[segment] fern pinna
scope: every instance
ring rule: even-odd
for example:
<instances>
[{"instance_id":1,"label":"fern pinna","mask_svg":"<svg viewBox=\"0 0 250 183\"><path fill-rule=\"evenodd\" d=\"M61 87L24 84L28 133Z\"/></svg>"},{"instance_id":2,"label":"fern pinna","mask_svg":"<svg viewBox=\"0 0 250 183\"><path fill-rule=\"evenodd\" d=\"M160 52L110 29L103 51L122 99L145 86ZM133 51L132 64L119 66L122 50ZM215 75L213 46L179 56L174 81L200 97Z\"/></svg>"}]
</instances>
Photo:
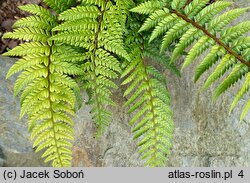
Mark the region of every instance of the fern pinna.
<instances>
[{"instance_id":1,"label":"fern pinna","mask_svg":"<svg viewBox=\"0 0 250 183\"><path fill-rule=\"evenodd\" d=\"M34 15L19 20L14 24L15 32L5 33L4 38L20 39L28 41L3 54L7 56L17 56L21 57L9 70L7 74L7 78L16 73L22 71L17 80L14 87L14 96L23 90L21 96L21 107L20 118L27 114L29 121L29 130L31 133L31 140L34 140L34 147L36 147L36 151L45 150L42 157L46 158L45 162L52 161L52 166L70 166L72 141L74 135L73 126L74 124L70 117L76 113L74 109L76 99L75 92L79 92L78 84L69 76L75 75L79 75L83 73L81 69L75 66L71 60L60 58L61 53L68 52L70 46L63 46L50 39L53 35L52 29L59 24L56 16L52 14L49 10L37 5L29 4L19 8Z\"/></svg>"},{"instance_id":2,"label":"fern pinna","mask_svg":"<svg viewBox=\"0 0 250 183\"><path fill-rule=\"evenodd\" d=\"M243 77L246 78L245 82L235 98L231 107L232 110L241 97L249 90L250 79L249 75L250 59L249 55L250 51L250 41L249 36L245 35L250 31L250 21L246 21L232 26L227 25L246 12L250 8L245 8L227 9L234 3L226 1L218 1L212 2L208 0L194 0L190 1L182 0L153 0L142 3L130 11L148 15L148 17L145 21L140 30L143 31L151 29L152 33L150 38L150 42L159 36L163 36L162 40L161 51L164 51L165 48L172 43L175 43L175 48L172 55L171 61L174 62L177 58L185 53L188 49L188 53L183 64L182 69L183 69L193 62L196 58L209 49L208 53L198 66L195 73L195 82L199 79L202 74L215 64L218 63L217 66L213 72L207 79L204 85L203 89L207 88L218 79L230 72L214 91L213 99L217 98L224 92ZM250 108L250 99L242 111L241 120L242 120Z\"/></svg>"}]
</instances>

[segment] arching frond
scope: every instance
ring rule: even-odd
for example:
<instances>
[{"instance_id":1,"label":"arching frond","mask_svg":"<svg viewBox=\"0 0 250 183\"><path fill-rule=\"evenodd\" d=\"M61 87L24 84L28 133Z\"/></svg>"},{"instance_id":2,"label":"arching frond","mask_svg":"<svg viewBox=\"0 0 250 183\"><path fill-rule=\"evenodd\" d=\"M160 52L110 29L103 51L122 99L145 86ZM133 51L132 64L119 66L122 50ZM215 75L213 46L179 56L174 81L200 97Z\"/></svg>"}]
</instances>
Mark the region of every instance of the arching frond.
<instances>
[{"instance_id":1,"label":"arching frond","mask_svg":"<svg viewBox=\"0 0 250 183\"><path fill-rule=\"evenodd\" d=\"M82 70L74 64L68 59L56 59L56 57L66 46L58 46L56 42L51 42L52 28L58 24L56 17L48 10L37 5L27 5L20 8L33 14L35 14L19 20L14 24L14 32L5 34L3 38L11 38L31 41L21 44L3 55L10 56L19 56L21 57L9 70L6 77L8 78L17 72L21 72L16 81L14 88L14 96L21 92L21 107L20 118L27 114L29 121L29 130L31 133L31 140L34 140L33 147L36 147L36 151L44 150L42 157L45 158L45 162L51 161L53 166L70 166L72 157L71 147L74 134L73 129L74 124L70 117L75 114L74 108L76 100L75 91L79 91L78 84L69 76L82 74Z\"/></svg>"},{"instance_id":2,"label":"arching frond","mask_svg":"<svg viewBox=\"0 0 250 183\"><path fill-rule=\"evenodd\" d=\"M161 51L171 44L175 42L175 48L172 55L171 61L173 62L186 51L188 52L183 64L182 70L191 64L201 55L207 53L198 66L195 73L195 82L199 79L203 73L209 69L213 65L217 63L218 65L212 73L207 79L203 87L205 90L219 78L229 73L229 74L219 85L214 92L213 99L217 98L234 84L247 75L250 67L249 52L249 37L245 35L250 31L249 21L242 22L232 26L227 26L237 18L247 11L249 8L242 8L226 9L233 3L226 1L218 1L211 3L207 0L194 0L190 2L182 0L171 0L171 6L165 6L154 9L153 6L145 6L145 4L150 4L152 1L139 5L135 8L131 10L135 12L150 14L141 28L141 31L145 31L149 29L153 28L150 41L163 35ZM247 84L245 83L232 104L232 109L243 95L247 92L248 88ZM246 112L250 108L248 103L242 113L241 119L245 116Z\"/></svg>"}]
</instances>

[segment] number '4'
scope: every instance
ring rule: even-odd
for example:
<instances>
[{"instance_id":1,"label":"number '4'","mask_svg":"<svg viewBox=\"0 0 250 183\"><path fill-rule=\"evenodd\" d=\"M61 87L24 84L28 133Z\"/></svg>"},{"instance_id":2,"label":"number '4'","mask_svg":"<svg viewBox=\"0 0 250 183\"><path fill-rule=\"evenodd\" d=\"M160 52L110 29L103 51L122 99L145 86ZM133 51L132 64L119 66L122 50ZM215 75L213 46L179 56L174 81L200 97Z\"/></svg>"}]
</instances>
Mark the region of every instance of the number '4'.
<instances>
[{"instance_id":1,"label":"number '4'","mask_svg":"<svg viewBox=\"0 0 250 183\"><path fill-rule=\"evenodd\" d=\"M241 170L238 175L239 176L242 178L244 177L243 170Z\"/></svg>"}]
</instances>

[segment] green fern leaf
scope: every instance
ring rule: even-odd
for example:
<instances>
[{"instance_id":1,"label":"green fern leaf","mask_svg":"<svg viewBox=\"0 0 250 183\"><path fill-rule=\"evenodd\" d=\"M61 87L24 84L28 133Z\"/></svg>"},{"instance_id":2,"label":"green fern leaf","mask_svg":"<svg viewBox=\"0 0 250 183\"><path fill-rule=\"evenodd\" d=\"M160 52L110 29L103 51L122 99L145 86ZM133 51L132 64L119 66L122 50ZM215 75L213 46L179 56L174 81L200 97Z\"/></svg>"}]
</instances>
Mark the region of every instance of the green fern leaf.
<instances>
[{"instance_id":1,"label":"green fern leaf","mask_svg":"<svg viewBox=\"0 0 250 183\"><path fill-rule=\"evenodd\" d=\"M54 23L56 22L56 18L51 13L48 9L42 7L35 4L27 4L29 5L20 6L18 7L22 10L38 16L49 22L53 22Z\"/></svg>"},{"instance_id":2,"label":"green fern leaf","mask_svg":"<svg viewBox=\"0 0 250 183\"><path fill-rule=\"evenodd\" d=\"M57 12L58 14L66 10L75 5L76 5L76 0L66 0L68 1L62 0L43 0L44 2L45 3L51 8Z\"/></svg>"},{"instance_id":3,"label":"green fern leaf","mask_svg":"<svg viewBox=\"0 0 250 183\"><path fill-rule=\"evenodd\" d=\"M235 83L239 80L249 71L247 66L242 64L237 64L227 78L218 86L214 92L213 97L214 101L215 100L224 92Z\"/></svg>"},{"instance_id":4,"label":"green fern leaf","mask_svg":"<svg viewBox=\"0 0 250 183\"><path fill-rule=\"evenodd\" d=\"M9 32L5 34L4 34L3 38L19 39L24 40L34 41L41 42L46 42L50 36L48 31L36 28L34 28L28 27L30 28L25 27L23 28L19 28L15 30L13 31L15 32Z\"/></svg>"},{"instance_id":5,"label":"green fern leaf","mask_svg":"<svg viewBox=\"0 0 250 183\"><path fill-rule=\"evenodd\" d=\"M30 54L41 54L48 55L50 50L49 46L46 45L41 42L27 42L22 44L21 44L18 46L9 51L4 53L3 55L6 56L24 56Z\"/></svg>"},{"instance_id":6,"label":"green fern leaf","mask_svg":"<svg viewBox=\"0 0 250 183\"><path fill-rule=\"evenodd\" d=\"M245 95L247 91L249 91L250 84L249 80L250 82L250 73L248 73L247 72L245 81L242 87L238 92L232 103L230 108L230 112L234 109L239 100L244 96L244 93ZM245 116L244 114L243 116Z\"/></svg>"},{"instance_id":7,"label":"green fern leaf","mask_svg":"<svg viewBox=\"0 0 250 183\"><path fill-rule=\"evenodd\" d=\"M173 0L171 4L171 7L174 9L182 9L186 3L186 0Z\"/></svg>"},{"instance_id":8,"label":"green fern leaf","mask_svg":"<svg viewBox=\"0 0 250 183\"><path fill-rule=\"evenodd\" d=\"M75 8L69 9L63 12L59 15L59 19L61 20L68 21L72 21L81 19L86 18L97 18L100 14L100 12L96 6L78 6Z\"/></svg>"},{"instance_id":9,"label":"green fern leaf","mask_svg":"<svg viewBox=\"0 0 250 183\"><path fill-rule=\"evenodd\" d=\"M37 5L26 5L19 8L35 15L18 20L14 26L16 28L13 33L7 33L2 37L31 41L20 45L4 54L10 56L22 56L10 69L7 74L7 78L16 73L22 71L15 83L14 88L14 95L17 95L22 89L21 100L21 107L20 118L27 114L29 121L28 129L31 133L31 138L34 142L33 146L37 147L36 152L42 150L45 162L52 161L52 166L70 166L71 156L72 153L70 149L74 135L73 128L74 124L70 116L75 114L74 110L76 99L75 92L79 91L79 87L76 83L69 75L75 75L82 74L82 70L72 63L70 59L57 59L56 55L63 54L67 47L69 51L70 46L64 46L55 41L50 41L53 27L58 24L57 18L48 10ZM73 56L71 55L65 53L65 56Z\"/></svg>"},{"instance_id":10,"label":"green fern leaf","mask_svg":"<svg viewBox=\"0 0 250 183\"><path fill-rule=\"evenodd\" d=\"M142 3L136 7L130 10L130 11L142 14L150 14L156 11L157 10L161 9L165 4L163 1L154 0L150 0L152 1L149 1Z\"/></svg>"}]
</instances>

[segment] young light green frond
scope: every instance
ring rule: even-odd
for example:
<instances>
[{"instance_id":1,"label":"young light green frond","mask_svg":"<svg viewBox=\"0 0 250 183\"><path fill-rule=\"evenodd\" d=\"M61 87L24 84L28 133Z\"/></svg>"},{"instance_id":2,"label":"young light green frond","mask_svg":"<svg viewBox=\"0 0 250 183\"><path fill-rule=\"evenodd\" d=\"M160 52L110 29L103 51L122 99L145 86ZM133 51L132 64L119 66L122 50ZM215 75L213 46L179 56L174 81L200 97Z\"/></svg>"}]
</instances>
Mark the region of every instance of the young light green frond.
<instances>
[{"instance_id":1,"label":"young light green frond","mask_svg":"<svg viewBox=\"0 0 250 183\"><path fill-rule=\"evenodd\" d=\"M249 99L246 105L245 105L243 109L240 117L240 121L244 121L243 120L249 111L250 107L250 101Z\"/></svg>"},{"instance_id":2,"label":"young light green frond","mask_svg":"<svg viewBox=\"0 0 250 183\"><path fill-rule=\"evenodd\" d=\"M179 20L181 21L177 23L170 29L168 31L165 35L163 39L162 44L160 50L160 52L163 52L166 47L176 39L180 37L184 32L190 28L190 26L186 21L182 20Z\"/></svg>"},{"instance_id":3,"label":"young light green frond","mask_svg":"<svg viewBox=\"0 0 250 183\"><path fill-rule=\"evenodd\" d=\"M214 71L208 78L202 88L205 90L206 89L218 79L225 74L227 70L229 70L236 62L234 61L236 61L234 57L233 57L229 54L226 55L222 58L220 62Z\"/></svg>"},{"instance_id":4,"label":"young light green frond","mask_svg":"<svg viewBox=\"0 0 250 183\"><path fill-rule=\"evenodd\" d=\"M154 39L163 34L170 28L174 25L180 21L182 20L180 19L178 19L177 15L173 14L169 14L171 15L167 15L162 21L160 21L153 31L150 38L149 42L153 41Z\"/></svg>"},{"instance_id":5,"label":"young light green frond","mask_svg":"<svg viewBox=\"0 0 250 183\"><path fill-rule=\"evenodd\" d=\"M250 75L249 71L246 75L244 84L243 85L239 91L238 92L232 103L230 108L230 112L234 109L239 100L249 91L250 83Z\"/></svg>"},{"instance_id":6,"label":"young light green frond","mask_svg":"<svg viewBox=\"0 0 250 183\"><path fill-rule=\"evenodd\" d=\"M237 39L246 33L249 32L250 28L250 21L245 21L247 22L243 22L236 25L223 30L221 33L221 39L226 42L229 42L233 40Z\"/></svg>"},{"instance_id":7,"label":"young light green frond","mask_svg":"<svg viewBox=\"0 0 250 183\"><path fill-rule=\"evenodd\" d=\"M92 19L90 18L84 18L86 19L82 19L73 21L66 22L54 28L53 31L71 31L84 30L97 31L98 27L98 23Z\"/></svg>"},{"instance_id":8,"label":"young light green frond","mask_svg":"<svg viewBox=\"0 0 250 183\"><path fill-rule=\"evenodd\" d=\"M156 11L157 10L161 9L164 5L165 3L161 1L155 0L149 0L151 1L147 1L142 3L136 7L130 10L130 11L142 14L150 14Z\"/></svg>"},{"instance_id":9,"label":"young light green frond","mask_svg":"<svg viewBox=\"0 0 250 183\"><path fill-rule=\"evenodd\" d=\"M76 5L76 0L43 0L43 2L49 6L51 8L57 12L58 14L66 10L75 5Z\"/></svg>"},{"instance_id":10,"label":"young light green frond","mask_svg":"<svg viewBox=\"0 0 250 183\"><path fill-rule=\"evenodd\" d=\"M204 58L200 64L196 69L195 74L195 82L198 81L198 80L202 74L206 71L214 64L219 60L219 55L224 55L225 51L226 50L223 50L220 46L216 45L212 47L210 53Z\"/></svg>"},{"instance_id":11,"label":"young light green frond","mask_svg":"<svg viewBox=\"0 0 250 183\"><path fill-rule=\"evenodd\" d=\"M30 28L27 27L23 28L19 28L15 30L13 31L15 32L9 32L3 35L3 38L7 38L16 39L33 41L42 42L46 42L50 36L48 31L36 28L28 27Z\"/></svg>"},{"instance_id":12,"label":"young light green frond","mask_svg":"<svg viewBox=\"0 0 250 183\"><path fill-rule=\"evenodd\" d=\"M100 14L100 12L96 6L78 6L67 10L63 12L59 15L59 20L70 21L72 21L87 18L97 18Z\"/></svg>"},{"instance_id":13,"label":"young light green frond","mask_svg":"<svg viewBox=\"0 0 250 183\"><path fill-rule=\"evenodd\" d=\"M198 23L199 21L199 24L203 25L203 26L216 15L220 12L222 11L231 5L232 5L232 2L224 1L217 1L207 6L198 13L194 18Z\"/></svg>"},{"instance_id":14,"label":"young light green frond","mask_svg":"<svg viewBox=\"0 0 250 183\"><path fill-rule=\"evenodd\" d=\"M193 18L193 16L194 16L202 10L209 2L209 0L194 0L186 6L184 10L185 14L188 15L189 18Z\"/></svg>"},{"instance_id":15,"label":"young light green frond","mask_svg":"<svg viewBox=\"0 0 250 183\"><path fill-rule=\"evenodd\" d=\"M21 59L18 60L8 71L6 77L7 79L14 74L31 67L42 64L43 62L47 66L49 61L47 56L41 55L32 55L30 56L26 56Z\"/></svg>"},{"instance_id":16,"label":"young light green frond","mask_svg":"<svg viewBox=\"0 0 250 183\"><path fill-rule=\"evenodd\" d=\"M18 46L17 46L11 50L10 50L2 55L6 56L24 56L30 54L43 54L48 55L50 50L49 46L41 42L27 42L22 44L21 44Z\"/></svg>"},{"instance_id":17,"label":"young light green frond","mask_svg":"<svg viewBox=\"0 0 250 183\"><path fill-rule=\"evenodd\" d=\"M186 3L186 0L173 0L171 4L172 9L176 9L177 10L178 9L179 10L183 8Z\"/></svg>"},{"instance_id":18,"label":"young light green frond","mask_svg":"<svg viewBox=\"0 0 250 183\"><path fill-rule=\"evenodd\" d=\"M77 83L68 75L73 75L82 74L83 71L74 62L75 59L72 59L72 54L81 53L76 51L71 54L66 52L70 52L71 46L62 44L55 41L50 40L53 33L51 29L59 23L49 10L36 5L27 5L20 8L36 15L18 20L15 24L13 33L6 33L3 37L29 41L18 46L5 54L11 56L18 56L22 57L8 70L7 78L16 73L22 71L15 83L14 88L14 96L23 90L21 96L21 105L20 118L27 114L29 122L28 129L31 134L31 138L34 142L33 146L37 148L35 152L43 150L43 155L45 162L52 161L52 166L70 166L71 156L71 147L74 134L73 129L74 124L70 116L75 114L76 93L80 91ZM66 56L58 60L59 54ZM62 5L69 2L61 1ZM59 1L52 1L55 3L59 3ZM65 58L67 56L71 57Z\"/></svg>"},{"instance_id":19,"label":"young light green frond","mask_svg":"<svg viewBox=\"0 0 250 183\"><path fill-rule=\"evenodd\" d=\"M249 72L249 70L247 66L239 63L234 67L232 71L226 79L218 86L214 92L213 96L213 100L215 100L224 92L229 88L235 83L242 78L245 74Z\"/></svg>"},{"instance_id":20,"label":"young light green frond","mask_svg":"<svg viewBox=\"0 0 250 183\"><path fill-rule=\"evenodd\" d=\"M105 3L105 1L103 0L80 0L81 2L87 5L96 5L100 7L104 7Z\"/></svg>"},{"instance_id":21,"label":"young light green frond","mask_svg":"<svg viewBox=\"0 0 250 183\"><path fill-rule=\"evenodd\" d=\"M52 27L51 23L46 20L45 19L38 16L32 16L24 18L18 20L13 24L13 28L24 27L29 27L45 29L51 29Z\"/></svg>"},{"instance_id":22,"label":"young light green frond","mask_svg":"<svg viewBox=\"0 0 250 183\"><path fill-rule=\"evenodd\" d=\"M208 28L216 32L216 31L220 31L223 28L228 24L232 22L235 19L247 11L248 8L237 8L239 9L235 9L228 11L221 15L211 20L208 24Z\"/></svg>"},{"instance_id":23,"label":"young light green frond","mask_svg":"<svg viewBox=\"0 0 250 183\"><path fill-rule=\"evenodd\" d=\"M173 62L181 55L182 55L186 48L187 48L203 34L202 31L201 31L194 27L192 27L186 31L180 39L180 40L176 46L172 54L171 61L172 62Z\"/></svg>"},{"instance_id":24,"label":"young light green frond","mask_svg":"<svg viewBox=\"0 0 250 183\"><path fill-rule=\"evenodd\" d=\"M52 22L56 22L56 18L51 13L48 9L44 8L41 6L34 4L27 4L29 5L19 6L19 10L20 9L22 10L38 16L48 21Z\"/></svg>"},{"instance_id":25,"label":"young light green frond","mask_svg":"<svg viewBox=\"0 0 250 183\"><path fill-rule=\"evenodd\" d=\"M194 61L194 59L198 57L201 54L207 49L209 48L210 44L214 44L214 41L209 37L205 35L206 36L201 37L199 41L194 45L188 53L188 54L183 64L182 69L182 70Z\"/></svg>"},{"instance_id":26,"label":"young light green frond","mask_svg":"<svg viewBox=\"0 0 250 183\"><path fill-rule=\"evenodd\" d=\"M164 18L169 15L169 10L166 8L162 9L164 10L161 9L154 12L147 18L141 27L139 31L140 32L147 30L154 27Z\"/></svg>"}]
</instances>

